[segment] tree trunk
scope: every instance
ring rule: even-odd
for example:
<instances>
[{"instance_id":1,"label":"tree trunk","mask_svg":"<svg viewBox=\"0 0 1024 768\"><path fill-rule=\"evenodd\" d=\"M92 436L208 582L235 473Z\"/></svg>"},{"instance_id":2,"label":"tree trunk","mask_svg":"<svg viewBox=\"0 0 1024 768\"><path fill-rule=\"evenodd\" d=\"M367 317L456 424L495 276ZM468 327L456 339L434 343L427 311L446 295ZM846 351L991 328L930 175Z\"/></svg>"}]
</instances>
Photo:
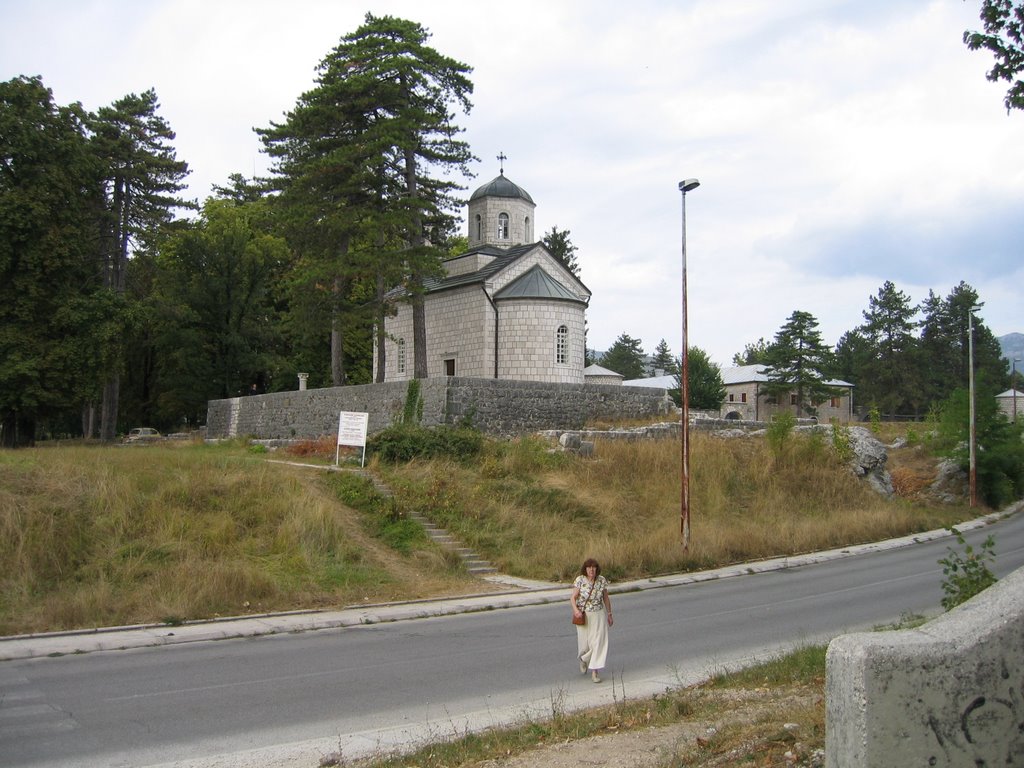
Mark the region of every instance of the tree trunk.
<instances>
[{"instance_id":1,"label":"tree trunk","mask_svg":"<svg viewBox=\"0 0 1024 768\"><path fill-rule=\"evenodd\" d=\"M120 381L118 374L113 374L104 386L100 423L100 439L107 442L111 442L116 438Z\"/></svg>"},{"instance_id":2,"label":"tree trunk","mask_svg":"<svg viewBox=\"0 0 1024 768\"><path fill-rule=\"evenodd\" d=\"M428 377L428 365L426 335L425 304L424 295L420 292L416 292L412 298L413 339L414 343L414 377L419 379ZM422 285L422 278L417 277L417 283Z\"/></svg>"},{"instance_id":3,"label":"tree trunk","mask_svg":"<svg viewBox=\"0 0 1024 768\"><path fill-rule=\"evenodd\" d=\"M421 270L415 267L412 270L412 306L414 365L414 378L428 378L428 363L426 339L425 301L422 293L423 277ZM406 148L404 152L407 197L415 204L418 196L416 156L413 148ZM419 251L424 245L422 226L419 214L415 213L412 219L412 229L410 233L409 242L415 254L414 259L419 259Z\"/></svg>"},{"instance_id":4,"label":"tree trunk","mask_svg":"<svg viewBox=\"0 0 1024 768\"><path fill-rule=\"evenodd\" d=\"M83 437L87 440L93 439L95 432L95 404L91 402L84 405L82 409L82 427Z\"/></svg>"},{"instance_id":5,"label":"tree trunk","mask_svg":"<svg viewBox=\"0 0 1024 768\"><path fill-rule=\"evenodd\" d=\"M376 334L377 368L375 374L375 383L381 383L385 382L386 360L386 343L385 321L387 313L384 297L386 288L382 271L378 271L376 277Z\"/></svg>"},{"instance_id":6,"label":"tree trunk","mask_svg":"<svg viewBox=\"0 0 1024 768\"><path fill-rule=\"evenodd\" d=\"M16 410L7 410L0 419L0 447L9 448L30 447L34 445L35 425L34 417L21 415Z\"/></svg>"},{"instance_id":7,"label":"tree trunk","mask_svg":"<svg viewBox=\"0 0 1024 768\"><path fill-rule=\"evenodd\" d=\"M331 362L332 386L341 386L345 384L343 332L341 319L338 308L340 302L339 297L343 289L343 281L339 278L335 278L333 289L336 300L334 306L331 322Z\"/></svg>"}]
</instances>

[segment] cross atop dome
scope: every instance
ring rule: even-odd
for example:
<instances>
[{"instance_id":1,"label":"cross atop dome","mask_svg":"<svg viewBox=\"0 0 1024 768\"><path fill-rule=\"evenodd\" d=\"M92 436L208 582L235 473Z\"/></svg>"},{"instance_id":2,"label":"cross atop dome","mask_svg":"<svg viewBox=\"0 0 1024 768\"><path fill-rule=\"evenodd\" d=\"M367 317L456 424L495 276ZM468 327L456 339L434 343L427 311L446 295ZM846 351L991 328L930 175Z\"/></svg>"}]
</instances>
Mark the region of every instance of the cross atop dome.
<instances>
[{"instance_id":1,"label":"cross atop dome","mask_svg":"<svg viewBox=\"0 0 1024 768\"><path fill-rule=\"evenodd\" d=\"M508 159L506 155L504 155L503 151L499 151L497 158L500 164L500 175L503 175L503 163L505 159Z\"/></svg>"}]
</instances>

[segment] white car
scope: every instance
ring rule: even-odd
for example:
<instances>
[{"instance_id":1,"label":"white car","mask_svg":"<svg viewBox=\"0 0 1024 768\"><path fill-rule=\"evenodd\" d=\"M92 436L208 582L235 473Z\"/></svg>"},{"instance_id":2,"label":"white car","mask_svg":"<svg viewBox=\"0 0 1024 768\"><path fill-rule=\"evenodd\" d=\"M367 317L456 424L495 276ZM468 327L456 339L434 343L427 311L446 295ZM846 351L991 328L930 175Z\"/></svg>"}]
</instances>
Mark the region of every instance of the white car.
<instances>
[{"instance_id":1,"label":"white car","mask_svg":"<svg viewBox=\"0 0 1024 768\"><path fill-rule=\"evenodd\" d=\"M160 439L161 435L156 429L147 427L132 428L125 438L125 442L129 443L138 442L142 442Z\"/></svg>"}]
</instances>

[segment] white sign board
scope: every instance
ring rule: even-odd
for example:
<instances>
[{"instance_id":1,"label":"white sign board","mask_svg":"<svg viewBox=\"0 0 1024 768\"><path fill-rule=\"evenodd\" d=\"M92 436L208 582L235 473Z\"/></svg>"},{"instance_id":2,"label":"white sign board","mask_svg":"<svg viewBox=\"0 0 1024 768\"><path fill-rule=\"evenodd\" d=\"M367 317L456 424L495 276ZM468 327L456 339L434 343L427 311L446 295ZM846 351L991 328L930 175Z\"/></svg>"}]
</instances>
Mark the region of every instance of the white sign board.
<instances>
[{"instance_id":1,"label":"white sign board","mask_svg":"<svg viewBox=\"0 0 1024 768\"><path fill-rule=\"evenodd\" d=\"M368 413L354 412L340 412L336 456L336 465L340 460L340 445L363 447L361 466L365 464L365 451L368 421Z\"/></svg>"}]
</instances>

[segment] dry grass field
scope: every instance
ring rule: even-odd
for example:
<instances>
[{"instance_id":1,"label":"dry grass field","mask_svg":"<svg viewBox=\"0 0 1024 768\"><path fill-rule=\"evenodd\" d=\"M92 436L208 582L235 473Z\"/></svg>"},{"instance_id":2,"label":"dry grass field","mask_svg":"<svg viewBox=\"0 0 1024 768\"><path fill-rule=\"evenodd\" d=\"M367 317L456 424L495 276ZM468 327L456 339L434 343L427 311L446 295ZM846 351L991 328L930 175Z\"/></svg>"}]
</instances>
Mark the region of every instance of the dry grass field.
<instances>
[{"instance_id":1,"label":"dry grass field","mask_svg":"<svg viewBox=\"0 0 1024 768\"><path fill-rule=\"evenodd\" d=\"M403 513L420 510L512 576L568 582L585 556L598 557L611 579L632 578L864 542L954 524L969 516L966 506L937 505L919 494L934 461L918 449L903 449L891 458L902 496L882 499L842 466L825 440L794 437L775 450L759 439L723 440L698 432L691 446L692 541L688 552L682 549L679 536L680 462L678 441L598 442L594 459L555 453L540 440L488 441L480 457L466 461L434 460L371 468L395 490L394 499L380 499L366 480L267 460L333 461L333 446L311 443L271 455L242 441L212 445L184 442L143 446L53 445L0 453L0 635L75 628L164 622L469 593L494 587L467 576L457 559L434 544Z\"/></svg>"}]
</instances>

